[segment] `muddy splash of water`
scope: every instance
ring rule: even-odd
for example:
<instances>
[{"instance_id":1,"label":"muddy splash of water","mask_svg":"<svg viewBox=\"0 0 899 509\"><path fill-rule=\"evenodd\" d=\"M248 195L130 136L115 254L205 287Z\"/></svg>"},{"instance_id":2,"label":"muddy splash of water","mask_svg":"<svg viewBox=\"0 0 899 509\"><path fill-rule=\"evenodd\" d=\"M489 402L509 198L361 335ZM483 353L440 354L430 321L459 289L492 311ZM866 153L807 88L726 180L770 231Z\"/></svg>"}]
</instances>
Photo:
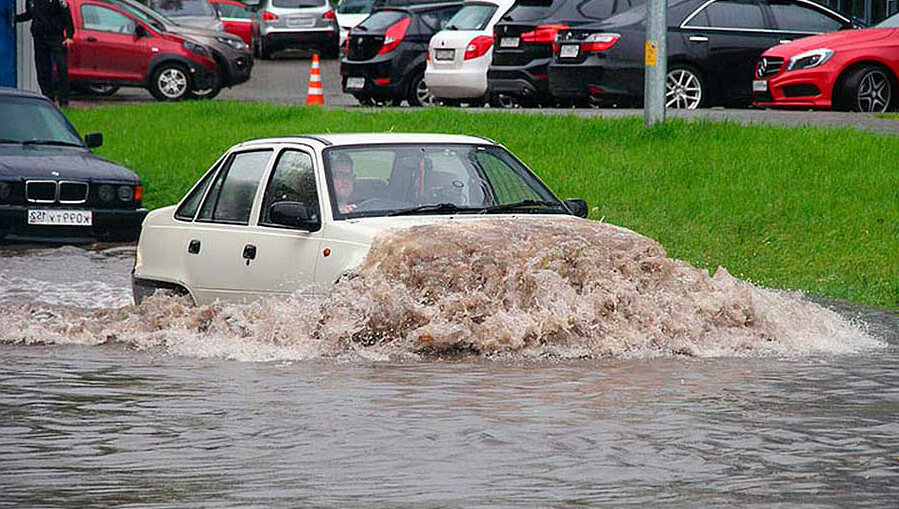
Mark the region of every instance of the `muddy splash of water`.
<instances>
[{"instance_id":1,"label":"muddy splash of water","mask_svg":"<svg viewBox=\"0 0 899 509\"><path fill-rule=\"evenodd\" d=\"M341 280L326 299L266 300L248 305L212 305L193 308L186 299L157 295L138 306L91 311L50 309L45 305L19 302L0 314L0 338L5 342L91 344L119 341L136 348L162 348L173 354L222 357L249 360L304 359L320 356L359 356L376 360L408 356L480 355L519 358L801 355L819 353L853 353L884 346L852 323L796 294L762 289L737 279L720 267L713 276L685 262L668 258L659 243L614 225L572 219L560 221L472 221L461 228L454 222L408 228L380 236L355 276Z\"/></svg>"}]
</instances>

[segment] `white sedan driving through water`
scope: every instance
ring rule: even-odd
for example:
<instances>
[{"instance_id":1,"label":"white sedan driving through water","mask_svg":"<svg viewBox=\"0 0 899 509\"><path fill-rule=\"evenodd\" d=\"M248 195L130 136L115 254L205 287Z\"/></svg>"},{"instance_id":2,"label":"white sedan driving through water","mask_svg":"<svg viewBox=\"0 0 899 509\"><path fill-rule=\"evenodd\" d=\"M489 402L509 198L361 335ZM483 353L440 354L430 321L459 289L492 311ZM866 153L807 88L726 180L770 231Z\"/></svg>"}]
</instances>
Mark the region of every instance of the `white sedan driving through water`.
<instances>
[{"instance_id":1,"label":"white sedan driving through water","mask_svg":"<svg viewBox=\"0 0 899 509\"><path fill-rule=\"evenodd\" d=\"M132 277L135 302L139 303L158 288L189 294L198 305L220 300L245 301L261 297L286 296L296 293L323 293L346 272L361 264L378 233L417 225L443 223L463 231L469 223L499 216L524 221L569 221L587 217L587 204L578 198L560 201L540 179L504 147L483 137L430 134L361 134L312 135L258 139L236 145L223 154L178 204L151 211L144 221Z\"/></svg>"}]
</instances>

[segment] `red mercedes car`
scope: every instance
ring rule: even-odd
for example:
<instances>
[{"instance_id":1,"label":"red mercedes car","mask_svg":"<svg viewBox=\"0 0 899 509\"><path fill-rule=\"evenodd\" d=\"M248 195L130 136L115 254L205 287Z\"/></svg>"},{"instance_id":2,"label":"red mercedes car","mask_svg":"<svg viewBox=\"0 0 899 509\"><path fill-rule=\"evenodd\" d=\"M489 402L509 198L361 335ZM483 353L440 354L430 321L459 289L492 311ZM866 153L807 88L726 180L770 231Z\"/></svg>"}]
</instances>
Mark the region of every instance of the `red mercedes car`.
<instances>
[{"instance_id":1,"label":"red mercedes car","mask_svg":"<svg viewBox=\"0 0 899 509\"><path fill-rule=\"evenodd\" d=\"M899 13L868 29L838 31L800 39L767 49L757 63L753 91L753 104L757 106L782 106L812 108L826 108L870 112L884 112L899 105Z\"/></svg>"}]
</instances>

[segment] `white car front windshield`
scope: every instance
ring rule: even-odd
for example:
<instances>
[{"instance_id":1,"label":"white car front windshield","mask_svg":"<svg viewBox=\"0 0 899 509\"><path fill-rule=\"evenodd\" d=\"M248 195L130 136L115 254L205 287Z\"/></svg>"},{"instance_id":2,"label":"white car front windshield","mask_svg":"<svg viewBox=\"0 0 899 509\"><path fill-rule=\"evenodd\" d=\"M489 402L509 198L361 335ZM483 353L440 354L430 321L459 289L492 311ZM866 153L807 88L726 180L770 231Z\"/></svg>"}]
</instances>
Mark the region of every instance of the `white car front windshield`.
<instances>
[{"instance_id":1,"label":"white car front windshield","mask_svg":"<svg viewBox=\"0 0 899 509\"><path fill-rule=\"evenodd\" d=\"M334 217L338 219L377 216L424 214L491 213L568 213L567 209L538 178L506 150L496 146L448 144L395 144L328 148L324 153L327 181Z\"/></svg>"}]
</instances>

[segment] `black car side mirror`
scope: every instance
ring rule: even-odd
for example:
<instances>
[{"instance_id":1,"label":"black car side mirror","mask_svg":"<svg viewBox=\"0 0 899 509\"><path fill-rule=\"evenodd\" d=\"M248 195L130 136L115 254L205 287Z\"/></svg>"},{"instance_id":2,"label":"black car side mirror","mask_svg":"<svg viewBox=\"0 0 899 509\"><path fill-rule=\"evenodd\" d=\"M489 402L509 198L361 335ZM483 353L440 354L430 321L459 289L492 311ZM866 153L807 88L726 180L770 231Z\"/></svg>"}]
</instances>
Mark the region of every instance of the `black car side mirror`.
<instances>
[{"instance_id":1,"label":"black car side mirror","mask_svg":"<svg viewBox=\"0 0 899 509\"><path fill-rule=\"evenodd\" d=\"M89 133L84 136L85 145L89 148L96 148L102 146L103 142L103 135L100 133Z\"/></svg>"},{"instance_id":2,"label":"black car side mirror","mask_svg":"<svg viewBox=\"0 0 899 509\"><path fill-rule=\"evenodd\" d=\"M318 231L321 227L321 222L317 214L311 213L308 206L302 202L284 201L273 203L269 210L270 221L275 224L300 228L311 232Z\"/></svg>"},{"instance_id":3,"label":"black car side mirror","mask_svg":"<svg viewBox=\"0 0 899 509\"><path fill-rule=\"evenodd\" d=\"M577 198L571 198L563 201L573 215L583 218L587 218L589 213L587 201Z\"/></svg>"}]
</instances>

